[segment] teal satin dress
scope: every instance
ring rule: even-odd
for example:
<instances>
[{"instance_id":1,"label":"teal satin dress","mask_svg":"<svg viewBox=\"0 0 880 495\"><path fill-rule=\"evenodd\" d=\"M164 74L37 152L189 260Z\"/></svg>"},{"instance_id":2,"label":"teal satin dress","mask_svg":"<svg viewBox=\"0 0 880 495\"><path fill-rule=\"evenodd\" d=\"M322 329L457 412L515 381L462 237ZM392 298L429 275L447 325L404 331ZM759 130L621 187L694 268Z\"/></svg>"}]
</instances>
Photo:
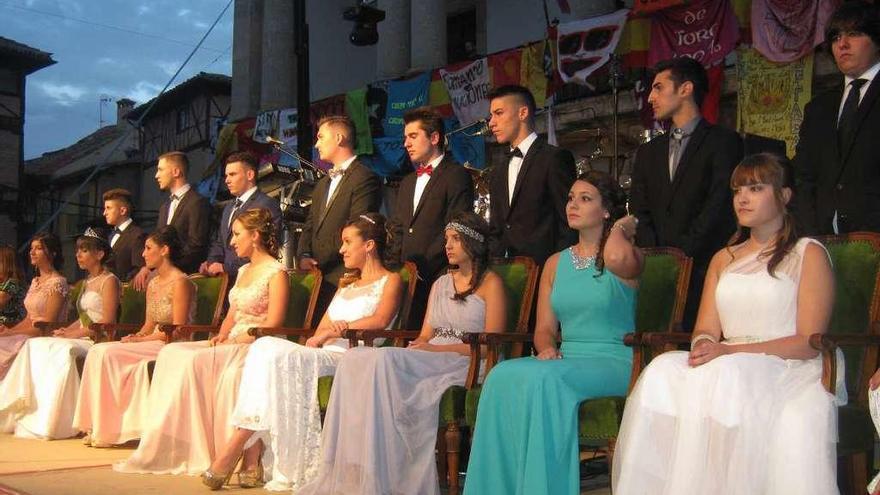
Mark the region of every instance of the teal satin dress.
<instances>
[{"instance_id":1,"label":"teal satin dress","mask_svg":"<svg viewBox=\"0 0 880 495\"><path fill-rule=\"evenodd\" d=\"M561 326L561 360L541 360L530 357L501 362L488 375L481 394L464 493L468 495L503 494L569 494L579 494L578 427L578 406L582 401L597 397L625 395L631 373L632 351L622 343L624 335L634 329L637 291L606 269L600 276L594 267L578 270L574 268L569 249L560 252L551 298L552 308Z\"/></svg>"}]
</instances>

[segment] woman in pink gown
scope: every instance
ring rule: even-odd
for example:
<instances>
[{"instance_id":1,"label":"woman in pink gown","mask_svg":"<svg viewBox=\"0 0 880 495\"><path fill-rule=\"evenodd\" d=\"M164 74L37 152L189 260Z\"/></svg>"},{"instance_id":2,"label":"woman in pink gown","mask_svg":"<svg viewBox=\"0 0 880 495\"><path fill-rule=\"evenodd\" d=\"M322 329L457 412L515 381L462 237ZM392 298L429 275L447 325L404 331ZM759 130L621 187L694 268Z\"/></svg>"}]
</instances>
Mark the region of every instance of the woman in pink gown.
<instances>
[{"instance_id":1,"label":"woman in pink gown","mask_svg":"<svg viewBox=\"0 0 880 495\"><path fill-rule=\"evenodd\" d=\"M39 331L34 327L34 323L45 321L62 321L66 319L69 288L67 281L59 272L63 262L60 242L57 237L50 233L39 233L31 241L30 254L30 262L36 269L38 275L34 277L23 303L27 313L23 320L11 327L0 326L0 381L4 378L21 347L28 338L39 335Z\"/></svg>"},{"instance_id":2,"label":"woman in pink gown","mask_svg":"<svg viewBox=\"0 0 880 495\"><path fill-rule=\"evenodd\" d=\"M84 357L93 344L88 327L92 323L112 323L116 321L119 302L119 280L104 264L111 250L103 233L89 227L76 241L76 260L79 267L87 273L75 303L79 318L67 326L54 331L52 336L30 338L26 340L0 387L0 422L7 432L14 430L16 437L51 439L71 438L80 432L73 427L71 413L75 408L80 379L76 364L77 358Z\"/></svg>"},{"instance_id":3,"label":"woman in pink gown","mask_svg":"<svg viewBox=\"0 0 880 495\"><path fill-rule=\"evenodd\" d=\"M119 472L196 475L207 469L218 448L226 444L235 431L230 419L236 400L244 360L253 339L247 332L250 328L260 326L281 326L286 313L289 288L288 279L284 266L277 261L278 245L269 211L261 208L244 211L232 224L231 245L239 256L251 260L239 270L235 285L229 293L230 307L217 335L209 341L172 343L166 346L159 353L149 397L149 417L138 448L129 459L113 466Z\"/></svg>"},{"instance_id":4,"label":"woman in pink gown","mask_svg":"<svg viewBox=\"0 0 880 495\"><path fill-rule=\"evenodd\" d=\"M156 274L148 283L145 322L139 332L123 337L119 342L107 342L93 345L86 358L73 423L74 427L87 433L83 443L98 448L122 443L139 438L147 417L149 388L148 363L155 359L165 342L165 334L158 330L158 325L165 323L183 324L191 321L195 306L194 297L195 287L183 272L176 267L174 261L181 251L181 243L174 227L167 226L159 229L146 238L143 254L146 266Z\"/></svg>"}]
</instances>

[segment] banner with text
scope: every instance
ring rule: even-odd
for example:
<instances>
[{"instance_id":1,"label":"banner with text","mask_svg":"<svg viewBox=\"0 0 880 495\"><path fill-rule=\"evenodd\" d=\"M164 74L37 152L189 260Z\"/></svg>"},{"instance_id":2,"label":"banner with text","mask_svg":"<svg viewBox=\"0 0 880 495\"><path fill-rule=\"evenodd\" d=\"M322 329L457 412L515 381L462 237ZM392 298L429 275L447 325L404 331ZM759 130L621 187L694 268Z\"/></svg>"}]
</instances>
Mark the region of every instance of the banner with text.
<instances>
[{"instance_id":1,"label":"banner with text","mask_svg":"<svg viewBox=\"0 0 880 495\"><path fill-rule=\"evenodd\" d=\"M449 94L454 113L462 125L467 125L487 117L489 113L489 102L486 96L491 88L488 62L486 58L482 58L456 71L449 71L440 68L440 75L444 82Z\"/></svg>"},{"instance_id":2,"label":"banner with text","mask_svg":"<svg viewBox=\"0 0 880 495\"><path fill-rule=\"evenodd\" d=\"M426 72L416 77L406 80L389 82L387 92L387 105L384 119L382 123L385 137L399 137L403 135L403 114L410 109L427 105L431 73Z\"/></svg>"},{"instance_id":3,"label":"banner with text","mask_svg":"<svg viewBox=\"0 0 880 495\"><path fill-rule=\"evenodd\" d=\"M734 48L739 37L738 22L729 0L696 0L686 5L664 9L654 15L651 27L651 42L648 60L648 64L652 66L658 62L680 56L690 57L709 67L722 62L725 56Z\"/></svg>"}]
</instances>

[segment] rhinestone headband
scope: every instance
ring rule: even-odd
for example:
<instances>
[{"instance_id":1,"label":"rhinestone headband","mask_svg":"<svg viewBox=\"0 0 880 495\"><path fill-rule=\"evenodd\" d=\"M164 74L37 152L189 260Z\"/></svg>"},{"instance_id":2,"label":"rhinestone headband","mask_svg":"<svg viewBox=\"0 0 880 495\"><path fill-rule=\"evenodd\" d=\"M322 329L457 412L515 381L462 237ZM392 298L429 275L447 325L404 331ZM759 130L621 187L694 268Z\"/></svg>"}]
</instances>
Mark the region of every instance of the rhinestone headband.
<instances>
[{"instance_id":1,"label":"rhinestone headband","mask_svg":"<svg viewBox=\"0 0 880 495\"><path fill-rule=\"evenodd\" d=\"M102 236L96 231L91 227L88 227L83 234L83 237L89 237L101 240L101 241L105 241L105 238Z\"/></svg>"},{"instance_id":2,"label":"rhinestone headband","mask_svg":"<svg viewBox=\"0 0 880 495\"><path fill-rule=\"evenodd\" d=\"M375 225L376 225L376 222L372 219L366 215L359 215L359 218L369 222L370 224Z\"/></svg>"},{"instance_id":3,"label":"rhinestone headband","mask_svg":"<svg viewBox=\"0 0 880 495\"><path fill-rule=\"evenodd\" d=\"M478 232L471 228L467 226L457 222L449 222L445 228L447 230L451 229L468 236L481 243L484 242L484 236Z\"/></svg>"}]
</instances>

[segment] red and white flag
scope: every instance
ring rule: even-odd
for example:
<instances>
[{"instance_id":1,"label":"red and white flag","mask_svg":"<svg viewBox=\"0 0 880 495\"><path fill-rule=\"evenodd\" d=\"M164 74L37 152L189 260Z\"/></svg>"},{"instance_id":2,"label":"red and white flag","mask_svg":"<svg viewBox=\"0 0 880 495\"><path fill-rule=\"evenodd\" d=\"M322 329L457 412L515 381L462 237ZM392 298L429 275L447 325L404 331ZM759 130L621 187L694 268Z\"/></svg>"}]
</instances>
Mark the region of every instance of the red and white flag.
<instances>
[{"instance_id":1,"label":"red and white flag","mask_svg":"<svg viewBox=\"0 0 880 495\"><path fill-rule=\"evenodd\" d=\"M629 10L623 8L613 13L602 16L567 23L558 25L558 70L563 82L573 82L586 85L587 77L607 62L618 44Z\"/></svg>"}]
</instances>

